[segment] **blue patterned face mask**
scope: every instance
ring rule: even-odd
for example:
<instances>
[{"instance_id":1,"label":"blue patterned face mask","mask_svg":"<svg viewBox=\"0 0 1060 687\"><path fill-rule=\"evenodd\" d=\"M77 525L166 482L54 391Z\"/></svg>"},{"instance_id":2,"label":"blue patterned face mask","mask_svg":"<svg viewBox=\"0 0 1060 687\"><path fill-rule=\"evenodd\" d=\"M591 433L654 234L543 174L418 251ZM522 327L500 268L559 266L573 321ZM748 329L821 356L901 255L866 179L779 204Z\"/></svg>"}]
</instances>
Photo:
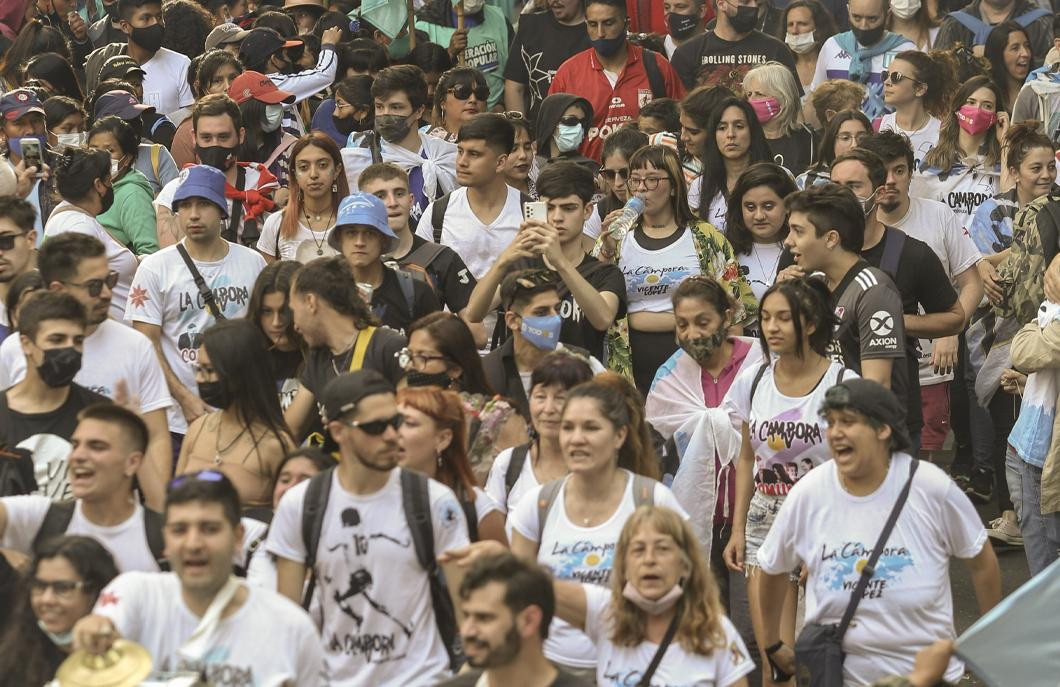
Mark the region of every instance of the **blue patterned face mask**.
<instances>
[{"instance_id":1,"label":"blue patterned face mask","mask_svg":"<svg viewBox=\"0 0 1060 687\"><path fill-rule=\"evenodd\" d=\"M581 124L567 125L559 124L556 128L553 138L560 153L566 153L574 150L578 148L584 139L584 130Z\"/></svg>"},{"instance_id":2,"label":"blue patterned face mask","mask_svg":"<svg viewBox=\"0 0 1060 687\"><path fill-rule=\"evenodd\" d=\"M555 350L558 345L562 321L561 315L544 316L523 316L520 328L520 333L530 344L539 349L549 351Z\"/></svg>"}]
</instances>

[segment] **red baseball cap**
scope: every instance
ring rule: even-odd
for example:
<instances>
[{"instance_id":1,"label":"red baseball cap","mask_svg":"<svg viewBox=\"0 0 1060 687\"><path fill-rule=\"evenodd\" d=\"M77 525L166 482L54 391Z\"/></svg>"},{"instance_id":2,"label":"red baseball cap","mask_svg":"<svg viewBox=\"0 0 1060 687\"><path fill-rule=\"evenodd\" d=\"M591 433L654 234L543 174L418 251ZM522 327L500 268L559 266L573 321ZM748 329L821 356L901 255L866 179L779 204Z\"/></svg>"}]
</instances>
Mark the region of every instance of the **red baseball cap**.
<instances>
[{"instance_id":1,"label":"red baseball cap","mask_svg":"<svg viewBox=\"0 0 1060 687\"><path fill-rule=\"evenodd\" d=\"M277 104L281 103L290 104L294 103L296 95L278 89L268 76L256 71L245 71L234 80L228 90L228 94L238 105L252 99L269 104Z\"/></svg>"}]
</instances>

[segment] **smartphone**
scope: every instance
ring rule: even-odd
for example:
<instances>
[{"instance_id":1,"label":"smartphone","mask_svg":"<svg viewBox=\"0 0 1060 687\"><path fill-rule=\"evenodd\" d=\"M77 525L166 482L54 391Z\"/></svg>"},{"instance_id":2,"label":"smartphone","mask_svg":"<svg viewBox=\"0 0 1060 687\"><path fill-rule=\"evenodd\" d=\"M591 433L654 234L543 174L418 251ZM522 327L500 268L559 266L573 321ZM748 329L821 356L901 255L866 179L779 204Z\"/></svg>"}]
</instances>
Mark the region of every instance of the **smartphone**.
<instances>
[{"instance_id":1,"label":"smartphone","mask_svg":"<svg viewBox=\"0 0 1060 687\"><path fill-rule=\"evenodd\" d=\"M547 220L547 203L542 201L529 201L524 203L523 207L524 219L537 219L546 222Z\"/></svg>"},{"instance_id":2,"label":"smartphone","mask_svg":"<svg viewBox=\"0 0 1060 687\"><path fill-rule=\"evenodd\" d=\"M42 177L43 171L43 159L40 141L38 139L29 137L24 137L20 139L21 155L25 163L25 168L36 167L37 171L35 175L38 178Z\"/></svg>"}]
</instances>

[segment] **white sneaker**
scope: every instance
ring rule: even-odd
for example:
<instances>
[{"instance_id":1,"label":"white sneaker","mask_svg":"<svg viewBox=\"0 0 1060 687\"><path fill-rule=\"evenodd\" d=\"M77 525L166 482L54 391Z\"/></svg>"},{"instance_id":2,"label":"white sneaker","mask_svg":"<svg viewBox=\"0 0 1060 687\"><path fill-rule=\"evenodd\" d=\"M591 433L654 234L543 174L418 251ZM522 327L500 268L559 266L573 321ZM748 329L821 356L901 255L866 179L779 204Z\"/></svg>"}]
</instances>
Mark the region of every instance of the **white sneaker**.
<instances>
[{"instance_id":1,"label":"white sneaker","mask_svg":"<svg viewBox=\"0 0 1060 687\"><path fill-rule=\"evenodd\" d=\"M1018 524L1003 517L999 517L991 521L987 531L990 538L1011 546L1023 546L1023 539Z\"/></svg>"}]
</instances>

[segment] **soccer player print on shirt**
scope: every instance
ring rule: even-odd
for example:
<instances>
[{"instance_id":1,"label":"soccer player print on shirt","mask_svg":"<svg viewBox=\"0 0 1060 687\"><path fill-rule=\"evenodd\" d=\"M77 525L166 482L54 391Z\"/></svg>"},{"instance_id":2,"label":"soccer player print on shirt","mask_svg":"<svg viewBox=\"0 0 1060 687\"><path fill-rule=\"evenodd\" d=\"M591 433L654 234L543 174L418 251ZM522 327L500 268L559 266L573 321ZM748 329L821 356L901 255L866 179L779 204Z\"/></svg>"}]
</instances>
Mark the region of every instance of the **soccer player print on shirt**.
<instances>
[{"instance_id":1,"label":"soccer player print on shirt","mask_svg":"<svg viewBox=\"0 0 1060 687\"><path fill-rule=\"evenodd\" d=\"M555 561L551 567L553 575L557 578L598 585L605 585L609 583L614 558L615 542L598 543L588 540L582 539L571 542L554 541L550 557Z\"/></svg>"},{"instance_id":2,"label":"soccer player print on shirt","mask_svg":"<svg viewBox=\"0 0 1060 687\"><path fill-rule=\"evenodd\" d=\"M848 542L833 546L827 544L822 547L820 584L828 590L848 593L853 591L872 552L872 548L860 542ZM878 560L874 575L866 588L863 599L881 598L888 588L898 581L906 569L914 565L911 553L906 547L889 545L884 547Z\"/></svg>"}]
</instances>

